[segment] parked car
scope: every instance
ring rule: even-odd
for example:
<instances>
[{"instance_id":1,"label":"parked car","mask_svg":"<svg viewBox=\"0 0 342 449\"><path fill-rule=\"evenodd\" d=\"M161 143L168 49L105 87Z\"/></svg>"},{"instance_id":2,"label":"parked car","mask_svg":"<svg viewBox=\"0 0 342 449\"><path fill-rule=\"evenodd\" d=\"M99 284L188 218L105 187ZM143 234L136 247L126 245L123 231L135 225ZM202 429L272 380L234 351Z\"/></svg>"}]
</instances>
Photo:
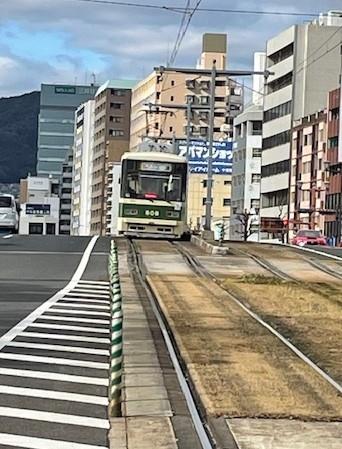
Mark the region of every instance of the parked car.
<instances>
[{"instance_id":1,"label":"parked car","mask_svg":"<svg viewBox=\"0 0 342 449\"><path fill-rule=\"evenodd\" d=\"M293 239L292 242L293 245L301 246L310 245L327 245L327 241L325 237L323 236L322 235L320 231L310 230L299 230Z\"/></svg>"},{"instance_id":2,"label":"parked car","mask_svg":"<svg viewBox=\"0 0 342 449\"><path fill-rule=\"evenodd\" d=\"M9 194L0 194L0 232L18 233L19 221L18 209L17 207L14 196Z\"/></svg>"}]
</instances>

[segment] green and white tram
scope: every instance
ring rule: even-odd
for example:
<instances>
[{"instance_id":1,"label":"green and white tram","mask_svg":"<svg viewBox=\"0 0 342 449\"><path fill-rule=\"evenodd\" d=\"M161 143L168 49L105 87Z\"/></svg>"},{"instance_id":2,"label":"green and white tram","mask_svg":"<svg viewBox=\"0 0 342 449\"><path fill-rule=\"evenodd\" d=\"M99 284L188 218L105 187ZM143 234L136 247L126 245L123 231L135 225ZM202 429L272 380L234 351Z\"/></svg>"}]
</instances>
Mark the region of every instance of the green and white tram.
<instances>
[{"instance_id":1,"label":"green and white tram","mask_svg":"<svg viewBox=\"0 0 342 449\"><path fill-rule=\"evenodd\" d=\"M187 166L186 159L177 155L159 152L127 152L122 156L121 181L118 221L118 233L128 236L162 238L181 238L187 236L188 228L186 222L186 204Z\"/></svg>"}]
</instances>

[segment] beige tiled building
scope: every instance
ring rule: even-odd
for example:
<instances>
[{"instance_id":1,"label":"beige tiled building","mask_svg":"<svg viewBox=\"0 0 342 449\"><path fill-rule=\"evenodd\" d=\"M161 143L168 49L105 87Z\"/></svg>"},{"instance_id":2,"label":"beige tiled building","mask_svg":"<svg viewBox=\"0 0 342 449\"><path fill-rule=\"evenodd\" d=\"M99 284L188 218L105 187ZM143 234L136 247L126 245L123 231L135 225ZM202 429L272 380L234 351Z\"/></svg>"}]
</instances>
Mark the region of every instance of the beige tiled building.
<instances>
[{"instance_id":1,"label":"beige tiled building","mask_svg":"<svg viewBox=\"0 0 342 449\"><path fill-rule=\"evenodd\" d=\"M135 87L132 92L131 133L130 146L131 151L135 151L143 140L147 138L172 140L177 139L184 139L186 135L187 116L186 111L182 109L148 108L146 104L183 105L190 102L195 106L208 106L208 110L193 110L191 117L191 139L208 140L209 125L210 77L201 75L180 73L175 71L165 72L155 70ZM242 89L231 80L224 76L216 79L215 106L214 140L232 140L233 134L233 119L242 109ZM202 51L197 68L207 69L211 68L215 59L217 69L226 69L227 61L227 36L223 34L205 34L203 38ZM202 202L206 192L204 187L205 175L191 174L189 184L188 207L188 219L194 228L197 222L201 223L204 215L205 207ZM230 216L230 197L231 175L214 175L213 199L213 223L224 218Z\"/></svg>"},{"instance_id":2,"label":"beige tiled building","mask_svg":"<svg viewBox=\"0 0 342 449\"><path fill-rule=\"evenodd\" d=\"M93 143L92 176L91 211L91 220L90 233L93 235L104 235L106 230L106 209L107 211L106 182L109 162L118 162L124 152L129 150L130 128L131 96L131 89L136 83L136 81L121 80L114 80L107 82L99 88L95 96L94 138Z\"/></svg>"}]
</instances>

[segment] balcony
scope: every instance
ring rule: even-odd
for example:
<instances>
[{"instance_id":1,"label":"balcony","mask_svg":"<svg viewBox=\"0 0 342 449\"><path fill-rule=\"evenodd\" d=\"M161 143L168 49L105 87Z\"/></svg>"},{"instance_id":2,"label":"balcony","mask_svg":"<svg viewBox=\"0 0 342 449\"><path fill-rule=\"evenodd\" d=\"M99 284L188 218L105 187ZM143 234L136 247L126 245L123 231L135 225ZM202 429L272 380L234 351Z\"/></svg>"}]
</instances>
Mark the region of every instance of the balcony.
<instances>
[{"instance_id":1,"label":"balcony","mask_svg":"<svg viewBox=\"0 0 342 449\"><path fill-rule=\"evenodd\" d=\"M186 86L188 89L192 89L191 90L196 88L196 80L194 79L189 79L187 80L186 81Z\"/></svg>"}]
</instances>

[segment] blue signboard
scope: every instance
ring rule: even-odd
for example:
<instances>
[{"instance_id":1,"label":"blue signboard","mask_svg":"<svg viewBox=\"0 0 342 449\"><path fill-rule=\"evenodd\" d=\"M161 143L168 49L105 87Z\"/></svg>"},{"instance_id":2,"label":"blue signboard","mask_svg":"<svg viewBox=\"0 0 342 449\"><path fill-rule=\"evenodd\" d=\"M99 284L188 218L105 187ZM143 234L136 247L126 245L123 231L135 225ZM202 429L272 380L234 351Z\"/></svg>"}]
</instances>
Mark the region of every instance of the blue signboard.
<instances>
[{"instance_id":1,"label":"blue signboard","mask_svg":"<svg viewBox=\"0 0 342 449\"><path fill-rule=\"evenodd\" d=\"M233 143L226 141L215 141L213 144L213 174L221 174L228 175L232 173L232 155ZM189 173L206 174L207 172L208 157L209 151L208 146L208 142L197 140L192 140L189 149ZM186 141L183 140L178 142L179 155L186 157Z\"/></svg>"}]
</instances>

